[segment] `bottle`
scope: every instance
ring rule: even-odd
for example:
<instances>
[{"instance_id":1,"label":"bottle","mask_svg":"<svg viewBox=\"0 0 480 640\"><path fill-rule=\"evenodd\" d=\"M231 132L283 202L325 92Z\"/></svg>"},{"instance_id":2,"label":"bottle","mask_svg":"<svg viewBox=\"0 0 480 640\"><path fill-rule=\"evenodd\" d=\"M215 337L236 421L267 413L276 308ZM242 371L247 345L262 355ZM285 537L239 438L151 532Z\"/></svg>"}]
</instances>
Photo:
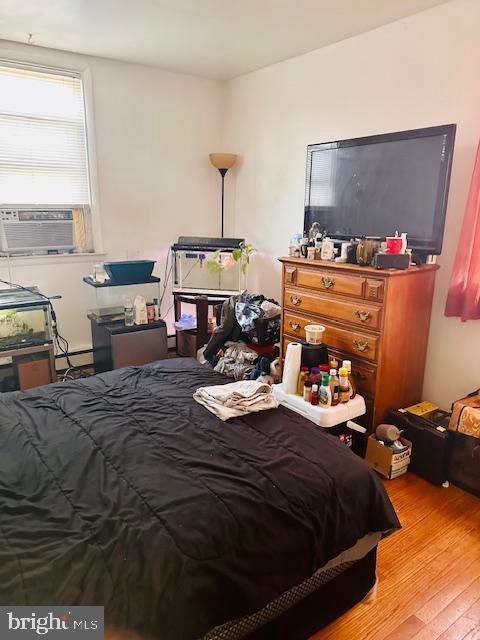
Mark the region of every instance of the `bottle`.
<instances>
[{"instance_id":1,"label":"bottle","mask_svg":"<svg viewBox=\"0 0 480 640\"><path fill-rule=\"evenodd\" d=\"M148 323L147 312L145 299L143 296L137 295L134 301L134 318L135 316L134 323L137 325L142 325Z\"/></svg>"},{"instance_id":2,"label":"bottle","mask_svg":"<svg viewBox=\"0 0 480 640\"><path fill-rule=\"evenodd\" d=\"M152 323L155 322L155 307L153 302L147 302L146 305L147 315L147 319L148 323Z\"/></svg>"},{"instance_id":3,"label":"bottle","mask_svg":"<svg viewBox=\"0 0 480 640\"><path fill-rule=\"evenodd\" d=\"M357 392L356 390L356 386L354 380L352 376L352 368L351 361L349 360L344 360L343 363L343 367L347 369L350 388L350 399L354 398L355 397Z\"/></svg>"},{"instance_id":4,"label":"bottle","mask_svg":"<svg viewBox=\"0 0 480 640\"><path fill-rule=\"evenodd\" d=\"M312 383L317 383L320 379L320 369L317 367L312 367L310 374L310 378L309 378Z\"/></svg>"},{"instance_id":5,"label":"bottle","mask_svg":"<svg viewBox=\"0 0 480 640\"><path fill-rule=\"evenodd\" d=\"M310 403L311 401L312 383L311 381L307 379L304 383L304 387L303 398L306 402Z\"/></svg>"},{"instance_id":6,"label":"bottle","mask_svg":"<svg viewBox=\"0 0 480 640\"><path fill-rule=\"evenodd\" d=\"M333 356L330 360L330 368L333 369L337 370L339 366L339 363L337 359Z\"/></svg>"},{"instance_id":7,"label":"bottle","mask_svg":"<svg viewBox=\"0 0 480 640\"><path fill-rule=\"evenodd\" d=\"M350 386L348 376L348 371L343 367L339 369L339 398L340 402L348 402L350 399Z\"/></svg>"},{"instance_id":8,"label":"bottle","mask_svg":"<svg viewBox=\"0 0 480 640\"><path fill-rule=\"evenodd\" d=\"M320 371L321 375L325 374L326 373L328 374L330 370L330 368L329 364L319 364L317 365Z\"/></svg>"},{"instance_id":9,"label":"bottle","mask_svg":"<svg viewBox=\"0 0 480 640\"><path fill-rule=\"evenodd\" d=\"M297 394L301 396L303 396L303 392L304 384L307 379L309 374L309 370L308 367L304 366L300 368L300 372L298 377L297 390Z\"/></svg>"},{"instance_id":10,"label":"bottle","mask_svg":"<svg viewBox=\"0 0 480 640\"><path fill-rule=\"evenodd\" d=\"M318 405L319 401L319 397L318 386L315 382L312 386L311 393L311 404L315 406Z\"/></svg>"},{"instance_id":11,"label":"bottle","mask_svg":"<svg viewBox=\"0 0 480 640\"><path fill-rule=\"evenodd\" d=\"M133 303L129 300L125 300L124 307L124 318L125 326L133 326L134 324L135 315Z\"/></svg>"},{"instance_id":12,"label":"bottle","mask_svg":"<svg viewBox=\"0 0 480 640\"><path fill-rule=\"evenodd\" d=\"M332 368L330 371L330 379L329 383L331 392L331 406L335 406L339 404L339 380L336 369Z\"/></svg>"},{"instance_id":13,"label":"bottle","mask_svg":"<svg viewBox=\"0 0 480 640\"><path fill-rule=\"evenodd\" d=\"M331 390L329 384L329 374L325 373L322 377L322 384L319 391L319 404L325 407L331 406L332 402L332 397Z\"/></svg>"},{"instance_id":14,"label":"bottle","mask_svg":"<svg viewBox=\"0 0 480 640\"><path fill-rule=\"evenodd\" d=\"M153 300L155 317L155 321L158 321L160 318L160 313L159 300L158 298L154 298Z\"/></svg>"}]
</instances>

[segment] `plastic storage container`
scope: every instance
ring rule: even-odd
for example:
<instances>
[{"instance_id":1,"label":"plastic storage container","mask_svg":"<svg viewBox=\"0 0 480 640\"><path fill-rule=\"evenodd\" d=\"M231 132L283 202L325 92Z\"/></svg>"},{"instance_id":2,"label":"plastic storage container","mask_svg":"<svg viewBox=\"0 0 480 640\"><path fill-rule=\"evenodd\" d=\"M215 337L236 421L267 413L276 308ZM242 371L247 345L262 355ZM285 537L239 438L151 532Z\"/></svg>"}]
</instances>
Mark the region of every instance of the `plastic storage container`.
<instances>
[{"instance_id":1,"label":"plastic storage container","mask_svg":"<svg viewBox=\"0 0 480 640\"><path fill-rule=\"evenodd\" d=\"M313 324L305 325L305 330L306 342L310 344L319 345L317 344L322 344L324 331L325 331L325 327L322 325Z\"/></svg>"},{"instance_id":2,"label":"plastic storage container","mask_svg":"<svg viewBox=\"0 0 480 640\"><path fill-rule=\"evenodd\" d=\"M150 260L133 260L129 261L105 262L104 268L110 279L112 284L122 285L144 283L151 277L155 262Z\"/></svg>"}]
</instances>

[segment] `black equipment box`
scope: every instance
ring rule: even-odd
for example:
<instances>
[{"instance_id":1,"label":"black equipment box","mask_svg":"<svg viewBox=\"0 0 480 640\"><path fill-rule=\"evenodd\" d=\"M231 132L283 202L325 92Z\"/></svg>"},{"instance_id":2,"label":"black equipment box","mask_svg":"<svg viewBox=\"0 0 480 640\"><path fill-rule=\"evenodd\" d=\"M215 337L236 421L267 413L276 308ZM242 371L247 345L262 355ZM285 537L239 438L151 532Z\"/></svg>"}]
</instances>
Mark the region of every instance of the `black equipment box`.
<instances>
[{"instance_id":1,"label":"black equipment box","mask_svg":"<svg viewBox=\"0 0 480 640\"><path fill-rule=\"evenodd\" d=\"M375 268L380 269L399 269L403 270L408 269L410 265L411 259L409 254L398 254L376 253L374 260L374 264Z\"/></svg>"},{"instance_id":2,"label":"black equipment box","mask_svg":"<svg viewBox=\"0 0 480 640\"><path fill-rule=\"evenodd\" d=\"M412 442L412 452L410 464L410 470L436 485L440 485L447 481L449 476L449 466L452 443L452 435L448 428L449 413L439 410L431 412L425 416L421 417L403 410L391 410L388 414L385 422L393 424L403 431L403 435Z\"/></svg>"}]
</instances>

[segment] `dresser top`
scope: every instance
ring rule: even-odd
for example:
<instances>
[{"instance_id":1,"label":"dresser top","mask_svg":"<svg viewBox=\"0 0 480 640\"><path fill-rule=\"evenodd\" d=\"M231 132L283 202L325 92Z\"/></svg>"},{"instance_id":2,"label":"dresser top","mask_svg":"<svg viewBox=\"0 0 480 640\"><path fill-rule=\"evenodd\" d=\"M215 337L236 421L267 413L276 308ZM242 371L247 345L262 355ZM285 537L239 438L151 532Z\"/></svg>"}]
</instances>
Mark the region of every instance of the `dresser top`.
<instances>
[{"instance_id":1,"label":"dresser top","mask_svg":"<svg viewBox=\"0 0 480 640\"><path fill-rule=\"evenodd\" d=\"M440 267L436 264L430 264L415 266L411 266L407 269L403 270L397 269L379 269L369 266L363 266L356 264L340 263L302 258L298 258L287 256L278 258L280 262L302 266L322 268L328 270L341 271L355 275L385 276L387 277L413 275L430 271L437 271Z\"/></svg>"}]
</instances>

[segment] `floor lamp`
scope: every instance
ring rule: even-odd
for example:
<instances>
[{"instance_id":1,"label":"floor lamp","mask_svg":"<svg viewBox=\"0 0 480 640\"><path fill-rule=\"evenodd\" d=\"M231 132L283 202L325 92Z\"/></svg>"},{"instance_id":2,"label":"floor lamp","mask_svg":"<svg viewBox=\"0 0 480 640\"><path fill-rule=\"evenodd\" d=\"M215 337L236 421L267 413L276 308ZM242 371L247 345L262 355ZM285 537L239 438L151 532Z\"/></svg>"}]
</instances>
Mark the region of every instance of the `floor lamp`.
<instances>
[{"instance_id":1,"label":"floor lamp","mask_svg":"<svg viewBox=\"0 0 480 640\"><path fill-rule=\"evenodd\" d=\"M224 181L227 171L235 164L237 157L235 154L227 153L211 153L209 156L211 164L219 171L222 180L221 201L221 237L224 238Z\"/></svg>"}]
</instances>

